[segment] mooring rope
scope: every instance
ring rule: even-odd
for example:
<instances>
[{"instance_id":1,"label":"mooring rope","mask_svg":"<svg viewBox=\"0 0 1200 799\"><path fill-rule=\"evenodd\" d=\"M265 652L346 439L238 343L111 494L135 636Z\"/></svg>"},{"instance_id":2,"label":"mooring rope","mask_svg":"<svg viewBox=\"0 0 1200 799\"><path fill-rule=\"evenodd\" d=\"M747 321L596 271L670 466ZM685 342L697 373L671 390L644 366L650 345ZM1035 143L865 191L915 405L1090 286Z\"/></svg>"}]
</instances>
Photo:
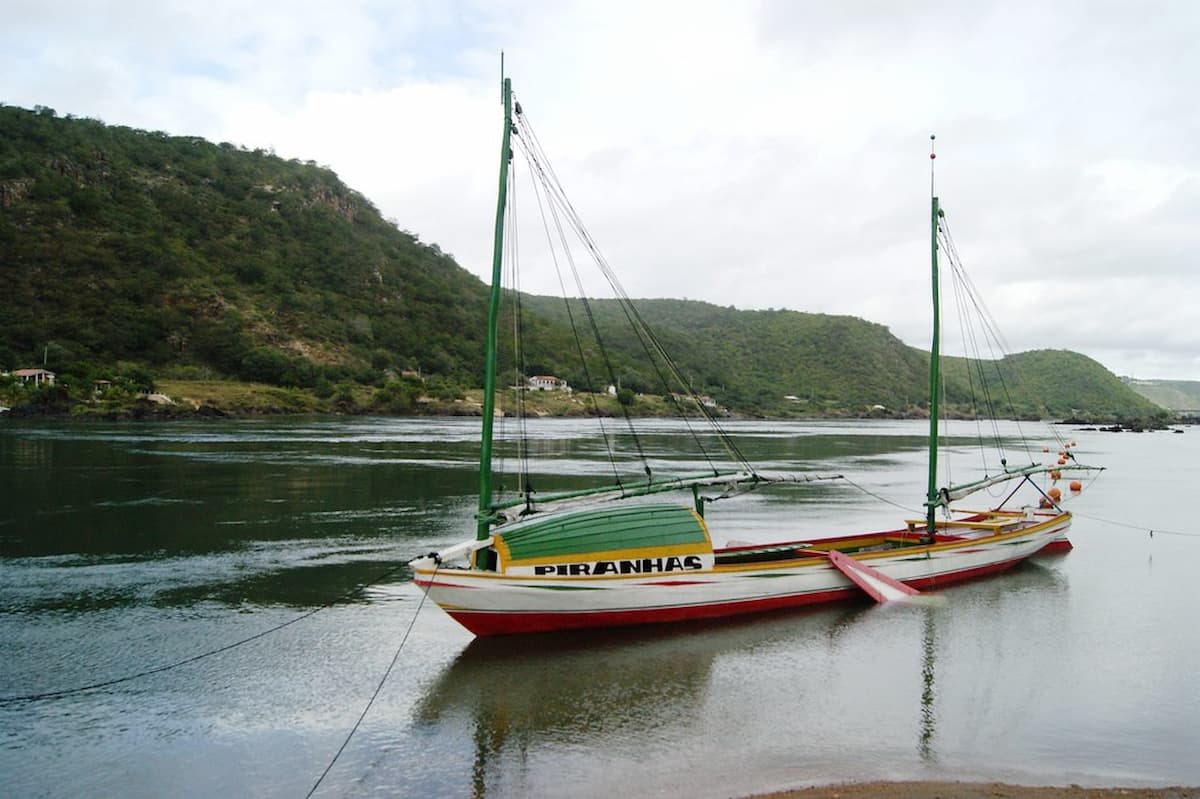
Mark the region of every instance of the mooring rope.
<instances>
[{"instance_id":1,"label":"mooring rope","mask_svg":"<svg viewBox=\"0 0 1200 799\"><path fill-rule=\"evenodd\" d=\"M429 591L427 587L422 593L422 596L403 636L400 641L390 662L369 700L340 747L308 793L305 798L312 797L350 742L381 691L397 661L402 650L411 632L428 596ZM440 560L435 560L435 566L430 579L436 578L440 565Z\"/></svg>"},{"instance_id":2,"label":"mooring rope","mask_svg":"<svg viewBox=\"0 0 1200 799\"><path fill-rule=\"evenodd\" d=\"M372 580L357 585L325 604L308 611L296 617L255 634L223 646L167 664L117 678L65 689L18 696L0 697L0 705L57 698L115 685L171 670L233 649L267 636L329 608L365 588L380 582L407 565L401 564L390 568Z\"/></svg>"},{"instance_id":3,"label":"mooring rope","mask_svg":"<svg viewBox=\"0 0 1200 799\"><path fill-rule=\"evenodd\" d=\"M1083 514L1076 511L1072 511L1073 515L1077 517L1124 528L1147 532L1152 539L1155 534L1171 535L1200 538L1200 533L1169 530L1157 527L1148 527L1144 525L1137 525Z\"/></svg>"}]
</instances>

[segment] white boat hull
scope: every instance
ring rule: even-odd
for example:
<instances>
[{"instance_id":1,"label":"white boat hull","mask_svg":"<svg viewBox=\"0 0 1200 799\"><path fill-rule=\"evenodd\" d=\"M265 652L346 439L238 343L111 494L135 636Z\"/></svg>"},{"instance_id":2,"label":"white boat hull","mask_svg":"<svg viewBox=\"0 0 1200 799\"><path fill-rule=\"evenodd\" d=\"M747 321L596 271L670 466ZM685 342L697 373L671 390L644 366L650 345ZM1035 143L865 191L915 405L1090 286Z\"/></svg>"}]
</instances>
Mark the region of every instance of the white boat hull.
<instances>
[{"instance_id":1,"label":"white boat hull","mask_svg":"<svg viewBox=\"0 0 1200 799\"><path fill-rule=\"evenodd\" d=\"M803 554L799 548L794 557L765 563L719 564L699 570L676 573L587 576L530 576L441 566L431 557L414 561L415 581L443 609L473 633L483 636L714 618L861 597L860 589L824 556ZM1007 532L964 537L955 540L854 554L853 559L895 580L920 589L935 588L1001 571L1035 554L1066 534L1071 520L1069 513L1024 523ZM823 542L813 541L807 543L816 548Z\"/></svg>"}]
</instances>

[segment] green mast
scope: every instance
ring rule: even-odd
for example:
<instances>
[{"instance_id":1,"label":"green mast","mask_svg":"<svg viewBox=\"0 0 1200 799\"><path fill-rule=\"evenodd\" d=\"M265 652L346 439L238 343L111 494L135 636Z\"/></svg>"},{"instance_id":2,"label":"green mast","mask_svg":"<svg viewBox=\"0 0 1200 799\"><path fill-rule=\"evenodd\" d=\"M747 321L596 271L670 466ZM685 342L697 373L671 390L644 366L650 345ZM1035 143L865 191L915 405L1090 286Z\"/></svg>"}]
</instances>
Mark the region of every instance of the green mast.
<instances>
[{"instance_id":1,"label":"green mast","mask_svg":"<svg viewBox=\"0 0 1200 799\"><path fill-rule=\"evenodd\" d=\"M933 327L931 348L929 401L930 401L929 463L926 523L927 534L932 537L935 533L937 492L938 415L940 400L940 311L937 232L940 213L938 197L933 194L933 161L936 156L932 149L932 142L935 137L931 135L931 251L932 273Z\"/></svg>"},{"instance_id":2,"label":"green mast","mask_svg":"<svg viewBox=\"0 0 1200 799\"><path fill-rule=\"evenodd\" d=\"M498 320L501 292L503 241L509 161L511 157L510 142L512 121L511 80L503 77L502 90L504 110L504 126L502 139L498 198L495 224L492 281L488 309L488 320L479 477L479 502L477 520L477 540L484 540L490 535L492 491L492 473L491 468L497 365ZM483 566L477 557L476 566Z\"/></svg>"}]
</instances>

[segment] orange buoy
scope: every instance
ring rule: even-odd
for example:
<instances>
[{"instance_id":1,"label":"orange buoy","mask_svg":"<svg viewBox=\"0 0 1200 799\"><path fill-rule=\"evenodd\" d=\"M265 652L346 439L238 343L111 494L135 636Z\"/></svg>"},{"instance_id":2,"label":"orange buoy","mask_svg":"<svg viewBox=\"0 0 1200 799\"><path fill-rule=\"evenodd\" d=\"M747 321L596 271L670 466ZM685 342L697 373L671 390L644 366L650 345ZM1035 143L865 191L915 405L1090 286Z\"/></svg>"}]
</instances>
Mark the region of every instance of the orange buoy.
<instances>
[{"instance_id":1,"label":"orange buoy","mask_svg":"<svg viewBox=\"0 0 1200 799\"><path fill-rule=\"evenodd\" d=\"M1050 478L1054 481L1061 479L1061 472L1058 470L1051 470L1049 473Z\"/></svg>"},{"instance_id":2,"label":"orange buoy","mask_svg":"<svg viewBox=\"0 0 1200 799\"><path fill-rule=\"evenodd\" d=\"M1057 461L1059 465L1064 465L1066 462L1066 458L1064 457L1060 457Z\"/></svg>"},{"instance_id":3,"label":"orange buoy","mask_svg":"<svg viewBox=\"0 0 1200 799\"><path fill-rule=\"evenodd\" d=\"M1082 490L1082 486L1081 482L1076 480L1070 482L1069 487L1072 492L1078 492Z\"/></svg>"},{"instance_id":4,"label":"orange buoy","mask_svg":"<svg viewBox=\"0 0 1200 799\"><path fill-rule=\"evenodd\" d=\"M1061 498L1061 490L1056 487L1051 487L1047 493L1049 497L1053 502L1057 503Z\"/></svg>"},{"instance_id":5,"label":"orange buoy","mask_svg":"<svg viewBox=\"0 0 1200 799\"><path fill-rule=\"evenodd\" d=\"M1045 498L1041 498L1039 502L1039 507L1043 509L1050 508L1051 506L1051 502Z\"/></svg>"},{"instance_id":6,"label":"orange buoy","mask_svg":"<svg viewBox=\"0 0 1200 799\"><path fill-rule=\"evenodd\" d=\"M1043 447L1043 451L1044 453L1048 453L1050 451L1049 448L1050 447Z\"/></svg>"}]
</instances>

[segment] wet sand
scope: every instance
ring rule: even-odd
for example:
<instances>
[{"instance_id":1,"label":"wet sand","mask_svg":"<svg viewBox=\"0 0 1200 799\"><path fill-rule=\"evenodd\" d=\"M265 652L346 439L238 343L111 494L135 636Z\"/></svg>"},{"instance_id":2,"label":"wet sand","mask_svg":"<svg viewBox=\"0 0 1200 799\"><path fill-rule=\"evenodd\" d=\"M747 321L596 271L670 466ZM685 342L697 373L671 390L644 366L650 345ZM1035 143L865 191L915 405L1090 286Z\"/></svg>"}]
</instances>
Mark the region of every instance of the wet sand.
<instances>
[{"instance_id":1,"label":"wet sand","mask_svg":"<svg viewBox=\"0 0 1200 799\"><path fill-rule=\"evenodd\" d=\"M1035 787L1011 785L998 783L938 782L885 782L857 783L807 788L759 795L754 799L870 799L874 797L885 799L1112 799L1119 797L1126 799L1200 799L1200 787L1136 788L1085 788L1078 786L1056 787Z\"/></svg>"}]
</instances>

